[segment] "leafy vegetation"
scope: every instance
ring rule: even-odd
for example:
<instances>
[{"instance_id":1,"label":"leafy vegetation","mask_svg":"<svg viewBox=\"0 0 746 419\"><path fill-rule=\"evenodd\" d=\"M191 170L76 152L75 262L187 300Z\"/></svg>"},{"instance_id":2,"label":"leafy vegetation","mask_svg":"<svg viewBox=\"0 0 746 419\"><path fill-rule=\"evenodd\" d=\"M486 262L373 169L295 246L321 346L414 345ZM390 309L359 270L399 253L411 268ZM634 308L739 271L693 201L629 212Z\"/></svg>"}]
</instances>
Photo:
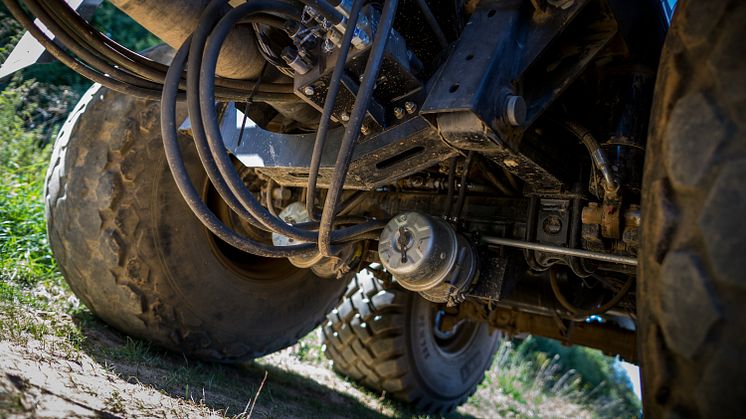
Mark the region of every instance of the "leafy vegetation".
<instances>
[{"instance_id":1,"label":"leafy vegetation","mask_svg":"<svg viewBox=\"0 0 746 419\"><path fill-rule=\"evenodd\" d=\"M33 67L0 86L0 260L0 339L14 342L45 341L52 335L70 357L77 351L84 350L104 359L168 370L169 374L159 384L178 397L192 398L192 389L216 386L222 392L243 391L221 382L235 382L237 373L225 367L196 362L179 364L161 351L140 340L124 337L120 344L105 346L89 344L85 332L91 328L104 328L72 294L60 275L48 245L45 229L43 191L44 176L51 151L51 140L81 92L89 83L56 63ZM565 347L554 341L529 337L525 341L503 343L484 382L465 408L465 412L481 416L555 417L564 416L591 417L639 417L640 405L626 376L615 359L603 356L600 352L578 347ZM131 48L140 49L154 44L156 40L105 2L96 14L95 23L119 36L118 40ZM285 354L305 364L327 367L318 333L313 332ZM0 46L0 59L8 54L9 48L19 36L19 27L5 16L0 7L0 38L9 43ZM411 415L407 408L394 402L387 402L386 414ZM278 400L294 397L275 383L266 390L267 396L279 395ZM115 393L111 398L113 406L123 402ZM286 378L295 385L298 378ZM319 412L324 412L324 403L320 403ZM0 415L4 408L0 402Z\"/></svg>"}]
</instances>

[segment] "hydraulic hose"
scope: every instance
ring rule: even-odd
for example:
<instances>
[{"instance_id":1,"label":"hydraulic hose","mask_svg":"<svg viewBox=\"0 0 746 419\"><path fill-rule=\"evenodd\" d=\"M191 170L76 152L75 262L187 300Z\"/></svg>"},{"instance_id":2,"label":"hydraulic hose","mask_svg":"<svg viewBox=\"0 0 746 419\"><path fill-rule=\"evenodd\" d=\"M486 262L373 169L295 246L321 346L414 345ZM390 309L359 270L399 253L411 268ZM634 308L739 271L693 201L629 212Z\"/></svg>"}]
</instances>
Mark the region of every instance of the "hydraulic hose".
<instances>
[{"instance_id":1,"label":"hydraulic hose","mask_svg":"<svg viewBox=\"0 0 746 419\"><path fill-rule=\"evenodd\" d=\"M611 170L611 165L606 154L590 131L575 121L559 120L559 122L583 144L588 150L595 166L601 173L604 179L604 190L608 193L616 194L620 188L619 184Z\"/></svg>"},{"instance_id":2,"label":"hydraulic hose","mask_svg":"<svg viewBox=\"0 0 746 419\"><path fill-rule=\"evenodd\" d=\"M188 41L179 49L167 74L162 95L161 126L164 148L168 164L178 188L188 205L201 222L215 235L229 244L246 252L265 257L287 257L308 255L314 252L314 247L311 243L284 247L271 246L248 239L237 234L223 223L207 206L202 200L198 192L190 180L177 139L176 110L176 97L178 90L178 86L188 54L189 45Z\"/></svg>"},{"instance_id":3,"label":"hydraulic hose","mask_svg":"<svg viewBox=\"0 0 746 419\"><path fill-rule=\"evenodd\" d=\"M360 130L371 99L378 73L382 63L386 44L394 21L399 0L386 0L384 4L380 18L363 75L363 79L360 86L351 112L351 116L342 139L330 185L327 193L319 229L318 245L320 253L325 256L333 256L335 252L331 245L334 235L332 231L338 203L352 157L354 149L354 144L360 134Z\"/></svg>"},{"instance_id":4,"label":"hydraulic hose","mask_svg":"<svg viewBox=\"0 0 746 419\"><path fill-rule=\"evenodd\" d=\"M205 126L205 132L212 154L221 173L225 179L230 189L253 217L272 231L302 241L316 241L318 233L299 229L270 214L244 186L230 159L224 146L218 122L218 115L214 106L201 106L201 117ZM202 63L200 73L200 101L203 105L215 102L214 86L211 82L215 75L215 68L221 45L233 26L241 19L264 9L272 7L272 2L255 1L250 3L243 4L234 9L223 17L208 37L202 57ZM335 231L330 240L336 241L345 241L350 238L383 228L384 222L373 220L366 223L340 229Z\"/></svg>"},{"instance_id":5,"label":"hydraulic hose","mask_svg":"<svg viewBox=\"0 0 746 419\"><path fill-rule=\"evenodd\" d=\"M24 2L31 13L45 25L56 37L65 46L82 60L87 63L92 67L125 83L145 89L160 90L161 85L148 80L114 66L92 51L81 46L79 40L62 28L56 19L53 19L48 12L46 7L42 5L35 0L25 0Z\"/></svg>"},{"instance_id":6,"label":"hydraulic hose","mask_svg":"<svg viewBox=\"0 0 746 419\"><path fill-rule=\"evenodd\" d=\"M223 15L224 1L212 1L202 13L199 24L190 38L184 43L189 45L189 56L187 74L187 105L190 118L192 134L199 157L214 188L229 207L241 217L246 219L252 224L266 231L271 231L262 223L258 222L254 216L246 208L231 190L221 173L216 163L205 135L205 130L201 114L202 103L196 93L199 89L199 72L202 54L201 46L203 46L213 27ZM207 106L214 107L214 101Z\"/></svg>"},{"instance_id":7,"label":"hydraulic hose","mask_svg":"<svg viewBox=\"0 0 746 419\"><path fill-rule=\"evenodd\" d=\"M462 213L467 189L467 184L468 174L471 168L471 164L475 154L471 149L467 155L466 159L464 163L464 167L460 181L460 187L456 205L456 219L460 218Z\"/></svg>"},{"instance_id":8,"label":"hydraulic hose","mask_svg":"<svg viewBox=\"0 0 746 419\"><path fill-rule=\"evenodd\" d=\"M40 4L45 5L46 10L56 20L66 27L65 30L76 36L83 45L94 50L101 56L110 60L115 64L133 73L162 84L169 66L158 63L130 50L119 44L115 41L105 36L95 29L70 7L57 1L40 0ZM218 77L215 82L220 96L236 96L249 93L255 88L256 83L251 81L222 78ZM259 92L292 94L292 83L263 83ZM179 88L185 88L185 83L181 83Z\"/></svg>"},{"instance_id":9,"label":"hydraulic hose","mask_svg":"<svg viewBox=\"0 0 746 419\"><path fill-rule=\"evenodd\" d=\"M310 218L313 220L317 220L315 213L315 206L317 181L320 165L321 158L328 133L330 123L331 115L336 104L336 99L341 85L341 81L354 34L354 30L346 30L340 47L340 51L332 74L316 136L309 169L306 202L306 208ZM348 28L354 28L357 24L358 17L363 4L365 0L354 0L351 10L348 24Z\"/></svg>"},{"instance_id":10,"label":"hydraulic hose","mask_svg":"<svg viewBox=\"0 0 746 419\"><path fill-rule=\"evenodd\" d=\"M80 74L118 92L148 99L159 99L165 74L168 67L152 61L123 47L94 29L63 1L37 0L29 0L25 2L29 10L56 35L58 41L78 57L72 57L42 32L20 6L17 0L2 0L16 19L56 58L64 64ZM244 100L254 87L254 83L249 81L218 78L216 92L222 100ZM298 100L292 93L292 84L266 83L260 92L253 97L255 101L279 101ZM181 100L185 97L181 93L177 98Z\"/></svg>"},{"instance_id":11,"label":"hydraulic hose","mask_svg":"<svg viewBox=\"0 0 746 419\"><path fill-rule=\"evenodd\" d=\"M81 60L74 58L69 55L60 47L49 38L33 21L25 12L17 1L13 0L2 0L4 4L16 20L53 56L72 70L93 81L120 93L126 94L145 99L158 100L162 93L158 90L148 89L130 85L110 76L94 70Z\"/></svg>"},{"instance_id":12,"label":"hydraulic hose","mask_svg":"<svg viewBox=\"0 0 746 419\"><path fill-rule=\"evenodd\" d=\"M584 319L592 315L597 315L602 314L616 306L629 291L634 283L634 277L630 276L626 282L613 298L598 308L585 310L575 307L562 293L559 287L556 271L552 269L549 272L550 284L553 292L559 303L574 316L581 319Z\"/></svg>"}]
</instances>

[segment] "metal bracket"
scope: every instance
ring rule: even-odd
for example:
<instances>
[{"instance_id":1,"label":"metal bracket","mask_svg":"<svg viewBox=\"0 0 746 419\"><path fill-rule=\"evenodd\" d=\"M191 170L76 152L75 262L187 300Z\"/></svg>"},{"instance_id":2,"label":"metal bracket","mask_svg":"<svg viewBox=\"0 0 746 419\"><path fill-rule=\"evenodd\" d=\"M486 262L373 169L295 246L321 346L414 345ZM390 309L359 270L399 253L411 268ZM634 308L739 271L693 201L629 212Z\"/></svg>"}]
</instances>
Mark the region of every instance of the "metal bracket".
<instances>
[{"instance_id":1,"label":"metal bracket","mask_svg":"<svg viewBox=\"0 0 746 419\"><path fill-rule=\"evenodd\" d=\"M529 2L518 0L481 1L471 18L422 107L422 114L433 115L446 140L454 147L469 150L478 150L539 190L559 189L564 186L561 167L554 171L551 162L538 162L530 146L523 141L523 133L575 79L617 32L616 22L605 0L577 0L567 7L541 11L533 8ZM454 121L465 121L454 129Z\"/></svg>"},{"instance_id":2,"label":"metal bracket","mask_svg":"<svg viewBox=\"0 0 746 419\"><path fill-rule=\"evenodd\" d=\"M448 146L437 131L423 117L415 116L390 129L371 135L359 138L345 184L346 189L374 189L400 178L421 171L457 154L457 151ZM246 117L243 135L239 136L244 119L244 114L231 104L225 109L221 129L226 148L243 164L269 176L282 186L305 186L316 133L284 134L265 130ZM331 177L345 127L338 127L330 130L321 160L318 183L322 187L327 186Z\"/></svg>"}]
</instances>

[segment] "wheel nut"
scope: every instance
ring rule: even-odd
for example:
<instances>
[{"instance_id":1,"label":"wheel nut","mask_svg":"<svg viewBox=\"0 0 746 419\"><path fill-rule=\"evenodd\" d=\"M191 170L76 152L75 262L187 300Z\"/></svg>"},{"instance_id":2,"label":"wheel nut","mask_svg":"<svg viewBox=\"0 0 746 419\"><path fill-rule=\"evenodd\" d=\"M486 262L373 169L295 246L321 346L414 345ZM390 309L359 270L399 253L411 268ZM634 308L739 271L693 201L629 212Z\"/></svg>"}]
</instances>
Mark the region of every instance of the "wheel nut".
<instances>
[{"instance_id":1,"label":"wheel nut","mask_svg":"<svg viewBox=\"0 0 746 419\"><path fill-rule=\"evenodd\" d=\"M350 120L350 116L346 113L342 113L340 116L340 119L344 122L348 122Z\"/></svg>"},{"instance_id":2,"label":"wheel nut","mask_svg":"<svg viewBox=\"0 0 746 419\"><path fill-rule=\"evenodd\" d=\"M409 101L405 103L405 109L408 114L413 114L417 109L417 104L413 102Z\"/></svg>"},{"instance_id":3,"label":"wheel nut","mask_svg":"<svg viewBox=\"0 0 746 419\"><path fill-rule=\"evenodd\" d=\"M360 131L363 136L365 136L369 134L370 130L367 125L362 125Z\"/></svg>"},{"instance_id":4,"label":"wheel nut","mask_svg":"<svg viewBox=\"0 0 746 419\"><path fill-rule=\"evenodd\" d=\"M313 96L315 93L315 89L311 86L310 85L304 87L303 92L306 96Z\"/></svg>"}]
</instances>

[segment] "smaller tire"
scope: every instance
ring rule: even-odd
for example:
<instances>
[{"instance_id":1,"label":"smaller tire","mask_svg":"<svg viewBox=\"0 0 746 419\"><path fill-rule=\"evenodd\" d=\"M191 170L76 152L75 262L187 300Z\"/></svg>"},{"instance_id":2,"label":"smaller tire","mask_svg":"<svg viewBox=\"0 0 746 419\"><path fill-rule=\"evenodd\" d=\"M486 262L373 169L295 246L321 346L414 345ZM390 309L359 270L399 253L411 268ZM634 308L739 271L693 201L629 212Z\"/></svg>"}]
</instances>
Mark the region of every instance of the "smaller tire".
<instances>
[{"instance_id":1,"label":"smaller tire","mask_svg":"<svg viewBox=\"0 0 746 419\"><path fill-rule=\"evenodd\" d=\"M376 391L385 391L395 398L411 404L419 411L437 414L449 412L465 402L475 391L478 384L483 380L485 371L490 367L499 342L500 332L491 332L486 324L464 321L448 332L442 332L435 327L439 314L437 306L414 293L397 288L384 288L380 282L367 272L361 272L350 282L344 297L339 306L326 316L328 320L323 328L325 354L331 360L336 371L353 379Z\"/></svg>"}]
</instances>

